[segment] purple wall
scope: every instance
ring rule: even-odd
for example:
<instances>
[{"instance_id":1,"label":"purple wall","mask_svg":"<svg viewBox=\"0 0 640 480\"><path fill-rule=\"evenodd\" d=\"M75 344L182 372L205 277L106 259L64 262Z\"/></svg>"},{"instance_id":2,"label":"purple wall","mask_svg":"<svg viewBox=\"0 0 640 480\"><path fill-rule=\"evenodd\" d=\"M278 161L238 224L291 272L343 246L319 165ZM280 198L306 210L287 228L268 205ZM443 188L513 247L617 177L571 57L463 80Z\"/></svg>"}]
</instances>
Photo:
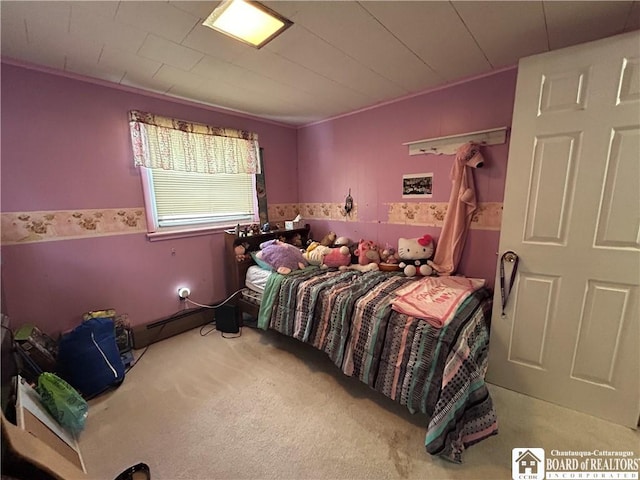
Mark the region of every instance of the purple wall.
<instances>
[{"instance_id":1,"label":"purple wall","mask_svg":"<svg viewBox=\"0 0 640 480\"><path fill-rule=\"evenodd\" d=\"M127 112L134 109L205 123L255 131L265 152L265 173L270 203L297 202L296 129L182 102L81 81L2 63L2 157L1 202L2 212L17 212L136 207L144 206L140 176L132 161ZM224 276L223 237L219 234L150 243L143 233L2 246L2 282L7 304L2 307L12 318L12 324L34 323L51 335L77 325L84 311L113 307L120 313L127 313L133 325L145 324L169 315L181 308L176 292L180 284L191 286L193 300L206 304L224 298L226 291Z\"/></svg>"},{"instance_id":2,"label":"purple wall","mask_svg":"<svg viewBox=\"0 0 640 480\"><path fill-rule=\"evenodd\" d=\"M425 201L448 203L451 186L449 178L453 157L431 155L409 156L407 147L403 143L422 139L470 132L511 125L517 70L511 69L499 73L313 125L300 129L298 134L299 202L342 202L349 189L358 207L358 217L356 222L324 221L311 221L314 232L320 237L330 230L353 239L368 238L383 244L397 245L398 237L416 237L428 232L437 239L440 229L435 227L387 224L389 203L410 202L419 200L402 199L401 188L403 174L434 172L433 198ZM460 268L462 274L487 279L492 286L495 276L499 231L470 230ZM479 202L503 202L508 146L508 139L506 144L483 148L487 166L475 171L475 182Z\"/></svg>"},{"instance_id":3,"label":"purple wall","mask_svg":"<svg viewBox=\"0 0 640 480\"><path fill-rule=\"evenodd\" d=\"M127 112L132 109L257 132L265 152L266 185L270 204L305 202L342 202L350 187L360 213L356 222L311 222L317 236L332 230L355 239L362 237L395 244L399 236L416 236L429 232L438 237L439 228L386 224L388 202L402 202L400 187L402 174L434 172L434 202L448 202L450 156L409 156L402 143L425 138L511 125L516 73L512 70L299 129L295 129L157 96L146 95L2 63L2 153L1 212L16 212L143 207L140 175L132 165ZM179 284L191 286L193 300L207 304L225 297L223 238L220 234L151 242L142 233L2 246L2 285L6 300L3 310L11 315L13 324L34 323L51 335L77 325L84 311L110 307L127 314L135 326L158 320L181 309L175 293ZM494 280L499 232L495 231L471 230L461 265L465 274ZM508 144L486 148L487 167L476 172L476 184L480 202L501 202L503 198Z\"/></svg>"}]
</instances>

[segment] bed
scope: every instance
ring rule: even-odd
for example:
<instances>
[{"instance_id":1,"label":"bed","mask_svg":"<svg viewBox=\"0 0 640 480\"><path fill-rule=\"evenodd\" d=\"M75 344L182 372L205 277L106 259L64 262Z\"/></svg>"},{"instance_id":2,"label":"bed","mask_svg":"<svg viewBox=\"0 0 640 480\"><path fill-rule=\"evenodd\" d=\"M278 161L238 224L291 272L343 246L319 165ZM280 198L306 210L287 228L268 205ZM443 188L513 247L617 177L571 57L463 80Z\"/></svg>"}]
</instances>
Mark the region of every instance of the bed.
<instances>
[{"instance_id":1,"label":"bed","mask_svg":"<svg viewBox=\"0 0 640 480\"><path fill-rule=\"evenodd\" d=\"M245 309L257 313L257 326L262 329L271 329L309 344L325 353L344 374L355 377L377 391L406 407L410 412L424 415L428 419L425 445L428 453L459 463L466 448L498 432L496 413L484 379L487 364L492 298L492 292L484 287L477 288L466 296L444 327L438 329L424 319L397 311L393 305L400 292L412 288L418 280L408 278L397 272L368 272L329 270L311 267L284 275L268 272L254 265L248 267L241 302Z\"/></svg>"}]
</instances>

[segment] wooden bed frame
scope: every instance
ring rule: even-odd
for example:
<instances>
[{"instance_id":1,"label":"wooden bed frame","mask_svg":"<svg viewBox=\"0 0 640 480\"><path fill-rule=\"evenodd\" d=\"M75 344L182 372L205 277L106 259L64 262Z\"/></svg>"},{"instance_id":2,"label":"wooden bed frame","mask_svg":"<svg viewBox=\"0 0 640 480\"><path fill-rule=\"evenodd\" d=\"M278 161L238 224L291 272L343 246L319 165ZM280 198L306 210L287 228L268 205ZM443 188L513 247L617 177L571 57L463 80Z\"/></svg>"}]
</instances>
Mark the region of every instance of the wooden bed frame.
<instances>
[{"instance_id":1,"label":"wooden bed frame","mask_svg":"<svg viewBox=\"0 0 640 480\"><path fill-rule=\"evenodd\" d=\"M228 296L241 289L245 288L245 279L248 268L256 263L252 259L247 252L259 250L259 245L266 241L274 239L282 239L290 243L294 236L299 235L304 246L310 237L310 225L306 223L305 227L288 230L279 229L257 235L240 236L236 234L235 230L228 230L224 232L225 242L225 261L227 294ZM241 295L237 295L231 303L237 307L238 321L240 326L242 323L243 312L257 318L259 310L259 306L244 299ZM239 245L245 245L247 253L246 258L241 261L237 261L234 248Z\"/></svg>"}]
</instances>

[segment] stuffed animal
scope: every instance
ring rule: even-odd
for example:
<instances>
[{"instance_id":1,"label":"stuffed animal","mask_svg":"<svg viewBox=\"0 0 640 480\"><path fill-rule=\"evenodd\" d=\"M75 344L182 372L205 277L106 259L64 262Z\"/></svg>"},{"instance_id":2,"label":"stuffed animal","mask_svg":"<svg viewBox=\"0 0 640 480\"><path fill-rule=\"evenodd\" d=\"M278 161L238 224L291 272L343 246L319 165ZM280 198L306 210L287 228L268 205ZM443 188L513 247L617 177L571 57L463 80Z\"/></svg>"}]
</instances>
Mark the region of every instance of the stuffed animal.
<instances>
[{"instance_id":1,"label":"stuffed animal","mask_svg":"<svg viewBox=\"0 0 640 480\"><path fill-rule=\"evenodd\" d=\"M334 243L334 247L340 247L344 246L348 247L351 257L351 263L357 263L358 259L354 252L357 248L357 244L353 242L350 238L343 236L336 238Z\"/></svg>"},{"instance_id":2,"label":"stuffed animal","mask_svg":"<svg viewBox=\"0 0 640 480\"><path fill-rule=\"evenodd\" d=\"M346 266L342 266L338 268L342 271L349 270L355 270L364 273L364 272L377 271L379 270L379 266L378 263L373 263L373 262L366 265L353 264Z\"/></svg>"},{"instance_id":3,"label":"stuffed animal","mask_svg":"<svg viewBox=\"0 0 640 480\"><path fill-rule=\"evenodd\" d=\"M307 261L311 265L317 266L321 266L323 262L325 255L329 252L330 248L321 245L317 242L313 242L302 255Z\"/></svg>"},{"instance_id":4,"label":"stuffed animal","mask_svg":"<svg viewBox=\"0 0 640 480\"><path fill-rule=\"evenodd\" d=\"M357 256L359 265L366 265L370 263L380 264L380 257L377 244L373 241L369 240L360 239L358 246L354 253Z\"/></svg>"},{"instance_id":5,"label":"stuffed animal","mask_svg":"<svg viewBox=\"0 0 640 480\"><path fill-rule=\"evenodd\" d=\"M348 246L342 246L337 248L330 248L328 253L324 255L323 261L321 265L322 268L332 268L346 266L350 265L351 261L351 255Z\"/></svg>"},{"instance_id":6,"label":"stuffed animal","mask_svg":"<svg viewBox=\"0 0 640 480\"><path fill-rule=\"evenodd\" d=\"M293 235L290 241L290 243L296 247L300 248L298 249L302 248L302 238L300 234L298 233L297 233Z\"/></svg>"},{"instance_id":7,"label":"stuffed animal","mask_svg":"<svg viewBox=\"0 0 640 480\"><path fill-rule=\"evenodd\" d=\"M351 263L351 255L348 247L344 246L337 248L331 248L320 245L317 245L316 247L303 253L303 257L307 260L309 264L319 266L322 268L332 268L346 266Z\"/></svg>"},{"instance_id":8,"label":"stuffed animal","mask_svg":"<svg viewBox=\"0 0 640 480\"><path fill-rule=\"evenodd\" d=\"M237 262L242 262L247 259L246 250L246 245L248 246L248 244L240 244L240 245L235 246L234 249L235 257Z\"/></svg>"},{"instance_id":9,"label":"stuffed animal","mask_svg":"<svg viewBox=\"0 0 640 480\"><path fill-rule=\"evenodd\" d=\"M279 274L288 274L293 270L305 268L308 264L301 251L293 245L277 240L271 240L260 244L260 256L262 260L273 267Z\"/></svg>"},{"instance_id":10,"label":"stuffed animal","mask_svg":"<svg viewBox=\"0 0 640 480\"><path fill-rule=\"evenodd\" d=\"M407 239L405 238L399 238L398 243L398 254L400 261L399 266L403 269L405 276L412 277L418 273L424 276L428 276L433 273L433 269L426 263L433 256L434 250L434 245L432 237L426 233L423 237Z\"/></svg>"},{"instance_id":11,"label":"stuffed animal","mask_svg":"<svg viewBox=\"0 0 640 480\"><path fill-rule=\"evenodd\" d=\"M387 243L384 248L380 253L381 263L392 264L398 264L400 261L395 248L391 246Z\"/></svg>"},{"instance_id":12,"label":"stuffed animal","mask_svg":"<svg viewBox=\"0 0 640 480\"><path fill-rule=\"evenodd\" d=\"M337 238L336 238L334 242L334 246L338 247L341 246L345 246L349 247L351 244L351 240L347 237L342 236Z\"/></svg>"},{"instance_id":13,"label":"stuffed animal","mask_svg":"<svg viewBox=\"0 0 640 480\"><path fill-rule=\"evenodd\" d=\"M320 241L320 244L324 246L331 247L333 246L335 241L337 237L336 233L331 231Z\"/></svg>"},{"instance_id":14,"label":"stuffed animal","mask_svg":"<svg viewBox=\"0 0 640 480\"><path fill-rule=\"evenodd\" d=\"M312 251L319 246L320 246L320 243L316 241L310 241L307 246L306 248L306 252L308 253Z\"/></svg>"}]
</instances>

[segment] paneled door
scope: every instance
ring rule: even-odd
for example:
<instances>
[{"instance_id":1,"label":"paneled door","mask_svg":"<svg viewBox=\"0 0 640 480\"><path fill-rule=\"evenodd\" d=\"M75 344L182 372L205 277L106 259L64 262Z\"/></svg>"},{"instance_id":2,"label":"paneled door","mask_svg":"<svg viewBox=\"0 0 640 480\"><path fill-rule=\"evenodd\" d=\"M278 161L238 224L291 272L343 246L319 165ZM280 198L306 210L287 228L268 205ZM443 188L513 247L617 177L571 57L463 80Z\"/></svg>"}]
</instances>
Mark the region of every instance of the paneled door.
<instances>
[{"instance_id":1,"label":"paneled door","mask_svg":"<svg viewBox=\"0 0 640 480\"><path fill-rule=\"evenodd\" d=\"M499 257L508 250L520 256L515 281L502 316L500 278L496 282L487 380L492 383L630 427L637 426L640 413L640 329L639 294L640 272L640 34L636 32L522 59L519 66L507 175ZM505 283L508 288L513 263L505 262Z\"/></svg>"}]
</instances>

